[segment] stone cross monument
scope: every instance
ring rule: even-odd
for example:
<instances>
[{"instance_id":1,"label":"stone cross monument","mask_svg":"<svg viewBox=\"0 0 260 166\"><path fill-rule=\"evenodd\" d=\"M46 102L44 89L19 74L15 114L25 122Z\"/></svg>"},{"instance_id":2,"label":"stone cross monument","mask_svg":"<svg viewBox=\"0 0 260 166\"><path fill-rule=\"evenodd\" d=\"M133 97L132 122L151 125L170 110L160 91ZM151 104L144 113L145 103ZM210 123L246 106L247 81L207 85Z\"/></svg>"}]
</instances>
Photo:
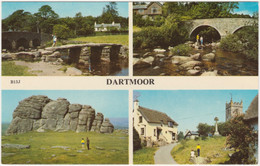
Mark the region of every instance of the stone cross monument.
<instances>
[{"instance_id":1,"label":"stone cross monument","mask_svg":"<svg viewBox=\"0 0 260 166\"><path fill-rule=\"evenodd\" d=\"M220 135L218 131L217 121L219 120L217 116L216 118L215 116L214 121L216 121L215 128L214 136L219 136Z\"/></svg>"}]
</instances>

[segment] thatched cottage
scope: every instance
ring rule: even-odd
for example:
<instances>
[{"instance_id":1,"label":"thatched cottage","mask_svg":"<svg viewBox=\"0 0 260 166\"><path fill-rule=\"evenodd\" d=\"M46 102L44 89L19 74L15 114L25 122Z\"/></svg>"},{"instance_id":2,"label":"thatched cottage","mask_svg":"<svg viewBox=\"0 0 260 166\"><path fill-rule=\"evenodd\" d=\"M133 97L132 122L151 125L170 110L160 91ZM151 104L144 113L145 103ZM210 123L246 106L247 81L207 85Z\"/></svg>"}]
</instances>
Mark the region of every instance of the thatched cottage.
<instances>
[{"instance_id":1,"label":"thatched cottage","mask_svg":"<svg viewBox=\"0 0 260 166\"><path fill-rule=\"evenodd\" d=\"M177 128L178 124L166 114L165 113L154 110L139 106L139 101L135 99L134 103L134 107L133 116L134 117L133 122L134 126L138 133L142 141L145 141L155 143L159 141L162 142L168 143L172 143L177 141Z\"/></svg>"}]
</instances>

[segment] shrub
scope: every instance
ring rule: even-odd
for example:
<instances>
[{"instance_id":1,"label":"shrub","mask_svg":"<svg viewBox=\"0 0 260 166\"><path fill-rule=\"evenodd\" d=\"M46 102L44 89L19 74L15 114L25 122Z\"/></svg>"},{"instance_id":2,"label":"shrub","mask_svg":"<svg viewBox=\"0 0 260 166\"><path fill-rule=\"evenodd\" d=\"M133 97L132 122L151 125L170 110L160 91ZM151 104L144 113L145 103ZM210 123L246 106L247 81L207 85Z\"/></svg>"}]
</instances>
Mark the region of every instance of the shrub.
<instances>
[{"instance_id":1,"label":"shrub","mask_svg":"<svg viewBox=\"0 0 260 166\"><path fill-rule=\"evenodd\" d=\"M133 128L133 150L135 151L139 149L141 149L141 141L139 137L139 135L135 128Z\"/></svg>"},{"instance_id":2,"label":"shrub","mask_svg":"<svg viewBox=\"0 0 260 166\"><path fill-rule=\"evenodd\" d=\"M190 48L189 46L184 44L180 44L180 45L174 47L170 49L170 54L172 55L187 56L188 56L188 55L192 49L191 50L191 46Z\"/></svg>"},{"instance_id":3,"label":"shrub","mask_svg":"<svg viewBox=\"0 0 260 166\"><path fill-rule=\"evenodd\" d=\"M66 39L70 37L74 37L72 30L71 31L67 25L57 24L55 26L54 24L53 31L54 35L56 32L57 37L61 39Z\"/></svg>"},{"instance_id":4,"label":"shrub","mask_svg":"<svg viewBox=\"0 0 260 166\"><path fill-rule=\"evenodd\" d=\"M243 45L241 41L239 39L237 35L233 34L227 36L221 40L220 45L221 49L226 50L224 51L240 52L242 51Z\"/></svg>"}]
</instances>

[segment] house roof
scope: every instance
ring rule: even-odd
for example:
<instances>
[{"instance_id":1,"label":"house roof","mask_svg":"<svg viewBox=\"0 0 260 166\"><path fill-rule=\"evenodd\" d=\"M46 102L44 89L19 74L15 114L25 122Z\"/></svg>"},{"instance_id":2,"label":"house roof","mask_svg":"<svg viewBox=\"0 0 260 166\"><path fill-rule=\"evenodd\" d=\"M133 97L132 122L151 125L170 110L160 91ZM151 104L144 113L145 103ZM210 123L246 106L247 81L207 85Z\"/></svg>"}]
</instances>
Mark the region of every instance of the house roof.
<instances>
[{"instance_id":1,"label":"house roof","mask_svg":"<svg viewBox=\"0 0 260 166\"><path fill-rule=\"evenodd\" d=\"M172 122L174 126L175 125L179 125L166 114L165 113L154 110L139 106L138 110L146 120L147 122L152 123L161 123L162 120L164 124L168 124L168 122Z\"/></svg>"},{"instance_id":2,"label":"house roof","mask_svg":"<svg viewBox=\"0 0 260 166\"><path fill-rule=\"evenodd\" d=\"M161 6L164 6L159 2L150 2L149 4L143 5L134 5L133 7L134 11L136 9L146 9L151 5L154 3L156 3Z\"/></svg>"},{"instance_id":3,"label":"house roof","mask_svg":"<svg viewBox=\"0 0 260 166\"><path fill-rule=\"evenodd\" d=\"M249 107L245 113L245 120L249 120L251 119L258 118L258 96L257 94L251 103Z\"/></svg>"},{"instance_id":4,"label":"house roof","mask_svg":"<svg viewBox=\"0 0 260 166\"><path fill-rule=\"evenodd\" d=\"M194 135L198 135L200 134L196 131L189 131L185 134L185 138L188 136Z\"/></svg>"},{"instance_id":5,"label":"house roof","mask_svg":"<svg viewBox=\"0 0 260 166\"><path fill-rule=\"evenodd\" d=\"M121 27L120 23L115 23L113 24L97 24L96 23L95 28L104 27Z\"/></svg>"}]
</instances>

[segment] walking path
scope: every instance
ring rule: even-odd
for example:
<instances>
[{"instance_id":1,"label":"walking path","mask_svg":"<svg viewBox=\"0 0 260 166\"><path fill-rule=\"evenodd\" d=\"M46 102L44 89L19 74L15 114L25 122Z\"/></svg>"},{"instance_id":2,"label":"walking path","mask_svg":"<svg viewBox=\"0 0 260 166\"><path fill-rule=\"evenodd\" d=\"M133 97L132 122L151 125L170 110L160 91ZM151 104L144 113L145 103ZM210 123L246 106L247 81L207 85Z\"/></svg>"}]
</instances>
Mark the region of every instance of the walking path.
<instances>
[{"instance_id":1,"label":"walking path","mask_svg":"<svg viewBox=\"0 0 260 166\"><path fill-rule=\"evenodd\" d=\"M156 164L179 164L175 162L171 155L171 153L170 153L173 148L173 147L177 145L177 143L173 143L175 144L169 144L165 146L160 147L155 153L154 158L155 165Z\"/></svg>"}]
</instances>

